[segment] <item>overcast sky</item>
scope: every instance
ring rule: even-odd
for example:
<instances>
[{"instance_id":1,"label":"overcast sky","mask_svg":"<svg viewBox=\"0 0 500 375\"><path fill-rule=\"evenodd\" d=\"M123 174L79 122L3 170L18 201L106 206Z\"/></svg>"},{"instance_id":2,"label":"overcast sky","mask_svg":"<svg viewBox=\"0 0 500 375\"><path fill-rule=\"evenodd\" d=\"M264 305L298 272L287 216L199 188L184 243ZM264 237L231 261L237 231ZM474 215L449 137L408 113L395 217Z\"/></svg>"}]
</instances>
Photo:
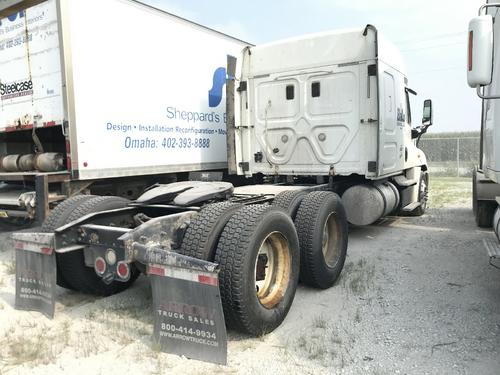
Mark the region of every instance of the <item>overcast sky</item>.
<instances>
[{"instance_id":1,"label":"overcast sky","mask_svg":"<svg viewBox=\"0 0 500 375\"><path fill-rule=\"evenodd\" d=\"M180 16L255 44L277 40L298 35L342 28L362 27L369 23L375 25L385 36L399 47L406 61L408 69L409 86L418 92L418 99L413 102L412 112L415 124L421 117L423 99L432 98L435 117L432 132L480 130L480 102L474 91L467 86L466 79L467 28L469 19L474 17L485 0L282 0L231 1L227 0L142 0L147 3Z\"/></svg>"}]
</instances>

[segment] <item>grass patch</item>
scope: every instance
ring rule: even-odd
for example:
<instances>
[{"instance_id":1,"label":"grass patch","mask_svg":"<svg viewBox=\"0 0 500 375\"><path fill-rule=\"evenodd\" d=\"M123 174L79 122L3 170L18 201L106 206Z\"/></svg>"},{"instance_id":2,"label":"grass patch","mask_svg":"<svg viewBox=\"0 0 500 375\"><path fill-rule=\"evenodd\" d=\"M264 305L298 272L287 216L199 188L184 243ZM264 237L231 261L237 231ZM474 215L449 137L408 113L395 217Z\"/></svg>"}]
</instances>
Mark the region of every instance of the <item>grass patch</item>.
<instances>
[{"instance_id":1,"label":"grass patch","mask_svg":"<svg viewBox=\"0 0 500 375\"><path fill-rule=\"evenodd\" d=\"M441 208L447 206L462 206L471 204L472 196L472 178L444 177L438 177L431 175L429 179L429 207L436 208Z\"/></svg>"},{"instance_id":2,"label":"grass patch","mask_svg":"<svg viewBox=\"0 0 500 375\"><path fill-rule=\"evenodd\" d=\"M322 316L318 316L313 319L313 325L316 329L317 328L323 329L327 327L327 323L326 319Z\"/></svg>"},{"instance_id":3,"label":"grass patch","mask_svg":"<svg viewBox=\"0 0 500 375\"><path fill-rule=\"evenodd\" d=\"M361 311L360 313L360 309L359 306L356 310L354 318L355 323L359 324L359 322L360 324L362 320Z\"/></svg>"},{"instance_id":4,"label":"grass patch","mask_svg":"<svg viewBox=\"0 0 500 375\"><path fill-rule=\"evenodd\" d=\"M9 260L11 261L4 262L5 272L8 275L14 275L16 271L15 260L13 259Z\"/></svg>"},{"instance_id":5,"label":"grass patch","mask_svg":"<svg viewBox=\"0 0 500 375\"><path fill-rule=\"evenodd\" d=\"M44 325L32 324L17 324L9 329L0 341L0 356L4 365L5 370L15 366L24 365L31 367L42 364L46 365L55 362L56 357L61 353L68 344L70 340L69 330L70 322L68 321L63 323L61 329L50 328Z\"/></svg>"},{"instance_id":6,"label":"grass patch","mask_svg":"<svg viewBox=\"0 0 500 375\"><path fill-rule=\"evenodd\" d=\"M295 340L294 345L295 349L301 353L300 357L305 357L310 360L318 361L324 366L329 367L344 368L345 365L353 361L349 353L353 346L354 340L352 334L344 329L340 329L335 325L325 325L325 328L317 327L317 321L315 320L310 328L306 330Z\"/></svg>"},{"instance_id":7,"label":"grass patch","mask_svg":"<svg viewBox=\"0 0 500 375\"><path fill-rule=\"evenodd\" d=\"M346 263L343 274L345 275L342 279L342 284L344 288L352 294L359 296L364 295L372 287L375 274L375 269L374 265L368 263L368 262L365 258L361 258L356 262L350 262Z\"/></svg>"}]
</instances>

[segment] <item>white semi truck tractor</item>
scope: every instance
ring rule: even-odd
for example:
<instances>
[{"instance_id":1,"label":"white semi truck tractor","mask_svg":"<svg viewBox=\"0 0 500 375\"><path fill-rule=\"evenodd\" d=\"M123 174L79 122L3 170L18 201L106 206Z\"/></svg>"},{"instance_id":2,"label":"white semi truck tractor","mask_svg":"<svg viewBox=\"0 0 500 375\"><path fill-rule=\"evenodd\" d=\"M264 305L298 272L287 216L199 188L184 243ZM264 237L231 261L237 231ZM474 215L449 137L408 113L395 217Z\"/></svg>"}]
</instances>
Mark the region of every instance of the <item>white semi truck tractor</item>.
<instances>
[{"instance_id":1,"label":"white semi truck tractor","mask_svg":"<svg viewBox=\"0 0 500 375\"><path fill-rule=\"evenodd\" d=\"M155 184L137 198L81 194L59 201L37 233L15 233L17 255L36 253L53 259L54 282L63 287L103 296L126 290L142 272L152 278L193 280L219 288L226 323L234 329L257 335L274 330L283 320L291 307L298 281L322 290L335 284L343 268L347 249L348 223L367 226L387 214L405 212L419 216L426 210L428 182L426 157L415 143L432 123L431 101L425 101L422 125L412 127L408 81L400 54L370 25L358 29L321 33L255 47L130 0L48 0L32 7L15 9L28 27L27 37L18 41L25 51L33 42L39 43L36 57L19 54L15 77L0 79L9 83L3 106L12 112L2 120L19 117L22 97L34 108L44 108L36 95L52 90L62 98L49 108L59 121L51 138L30 127L18 141L25 146L39 143L71 140L71 148L54 150L62 153L69 169L62 173L98 181L111 175L169 174L172 182ZM161 304L166 317L183 311L205 311L196 300L186 303L170 302ZM51 294L26 286L17 298L41 301ZM165 323L166 337L179 327L185 337L192 334L185 326ZM191 298L189 292L173 290L176 299ZM36 29L35 24L49 16L53 21ZM40 79L55 76L51 84L34 78L40 69ZM8 25L13 16L2 19L2 27ZM218 269L215 280L206 274ZM20 28L19 37L25 37L26 28ZM128 182L123 177L115 188ZM18 274L27 270L19 263ZM158 292L174 287L172 282ZM27 284L30 278L17 277ZM44 39L52 44L43 48Z\"/></svg>"},{"instance_id":2,"label":"white semi truck tractor","mask_svg":"<svg viewBox=\"0 0 500 375\"><path fill-rule=\"evenodd\" d=\"M499 226L500 220L500 212L498 205L500 194L500 76L500 59L498 55L500 48L500 24L494 21L500 7L500 3L488 2L479 9L479 15L471 20L469 24L468 41L467 79L469 86L477 90L477 94L482 100L480 151L479 164L473 176L473 209L477 224L481 227L493 227L498 240L500 230ZM485 239L484 242L490 258L490 264L494 265L494 260L500 258L500 247L497 241Z\"/></svg>"}]
</instances>

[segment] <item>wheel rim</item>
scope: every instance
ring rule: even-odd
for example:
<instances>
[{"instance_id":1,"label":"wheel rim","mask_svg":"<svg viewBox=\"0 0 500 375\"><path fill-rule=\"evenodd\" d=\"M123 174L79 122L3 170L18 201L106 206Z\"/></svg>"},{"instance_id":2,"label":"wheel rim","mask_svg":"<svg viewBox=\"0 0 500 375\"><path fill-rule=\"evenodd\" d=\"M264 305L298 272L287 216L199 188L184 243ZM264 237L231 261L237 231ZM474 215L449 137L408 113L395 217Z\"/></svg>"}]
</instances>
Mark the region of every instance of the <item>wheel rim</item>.
<instances>
[{"instance_id":1,"label":"wheel rim","mask_svg":"<svg viewBox=\"0 0 500 375\"><path fill-rule=\"evenodd\" d=\"M336 220L334 213L330 213L330 214L325 222L323 229L322 244L322 251L323 255L326 265L330 268L334 268L337 264L340 258L340 248L337 240L340 234L340 228L338 223Z\"/></svg>"},{"instance_id":2,"label":"wheel rim","mask_svg":"<svg viewBox=\"0 0 500 375\"><path fill-rule=\"evenodd\" d=\"M287 291L291 270L291 265L290 250L288 242L284 235L279 232L272 232L262 241L255 262L254 276L256 293L260 303L265 307L269 309L277 305L283 298Z\"/></svg>"}]
</instances>

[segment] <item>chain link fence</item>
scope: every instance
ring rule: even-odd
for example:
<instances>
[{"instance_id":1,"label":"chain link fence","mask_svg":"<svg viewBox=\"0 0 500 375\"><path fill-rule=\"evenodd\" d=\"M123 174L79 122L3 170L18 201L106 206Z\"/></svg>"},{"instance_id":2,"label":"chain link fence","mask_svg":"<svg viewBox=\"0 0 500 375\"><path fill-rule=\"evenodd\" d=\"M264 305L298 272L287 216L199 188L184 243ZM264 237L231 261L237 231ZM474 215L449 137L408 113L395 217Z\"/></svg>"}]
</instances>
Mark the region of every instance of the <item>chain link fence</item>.
<instances>
[{"instance_id":1,"label":"chain link fence","mask_svg":"<svg viewBox=\"0 0 500 375\"><path fill-rule=\"evenodd\" d=\"M418 146L426 153L430 173L438 176L461 177L471 177L474 166L478 164L479 159L480 137L478 132L466 132L462 133L441 133L427 134L422 137Z\"/></svg>"}]
</instances>

